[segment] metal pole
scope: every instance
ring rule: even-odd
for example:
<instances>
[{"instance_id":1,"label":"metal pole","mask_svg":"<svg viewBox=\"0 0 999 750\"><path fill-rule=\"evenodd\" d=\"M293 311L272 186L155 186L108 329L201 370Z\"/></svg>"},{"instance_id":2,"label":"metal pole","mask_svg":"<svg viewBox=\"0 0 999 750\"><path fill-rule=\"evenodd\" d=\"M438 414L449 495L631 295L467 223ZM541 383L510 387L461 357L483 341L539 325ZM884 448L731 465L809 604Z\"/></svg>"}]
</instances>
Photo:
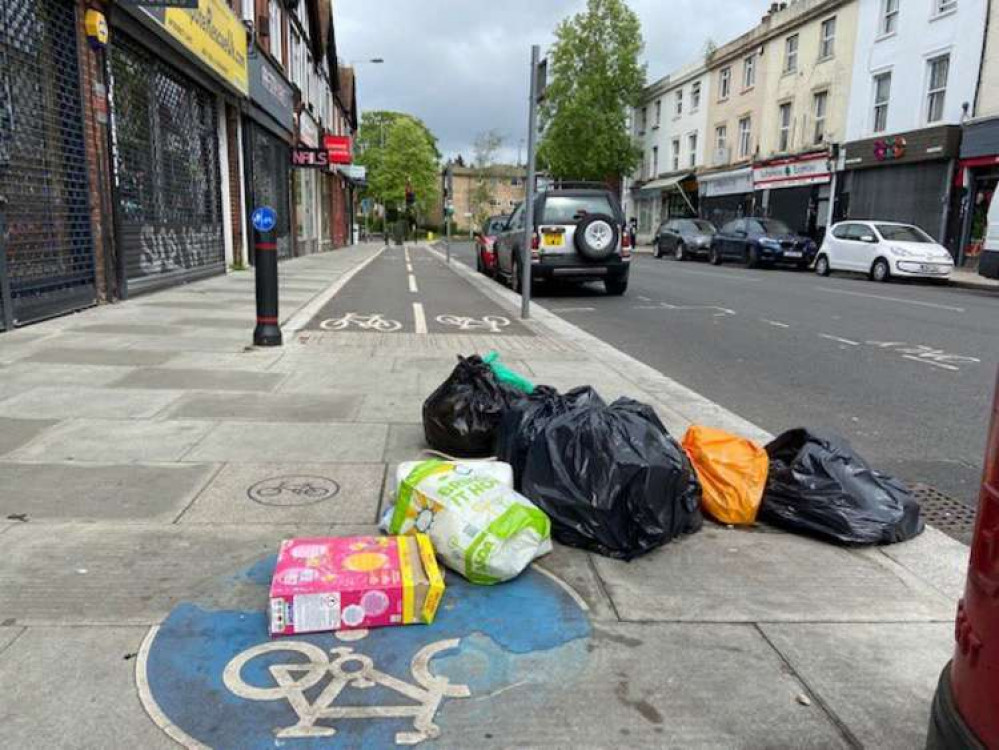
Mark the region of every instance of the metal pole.
<instances>
[{"instance_id":1,"label":"metal pole","mask_svg":"<svg viewBox=\"0 0 999 750\"><path fill-rule=\"evenodd\" d=\"M273 347L282 345L282 334L279 325L278 263L276 237L273 229L265 232L254 228L255 268L257 323L253 336L254 346Z\"/></svg>"},{"instance_id":2,"label":"metal pole","mask_svg":"<svg viewBox=\"0 0 999 750\"><path fill-rule=\"evenodd\" d=\"M525 199L525 231L522 244L521 263L522 281L521 285L522 295L521 317L526 320L530 318L531 284L532 280L531 249L534 232L534 208L536 185L537 118L538 94L538 72L540 56L540 46L533 45L531 51L529 116L527 181Z\"/></svg>"}]
</instances>

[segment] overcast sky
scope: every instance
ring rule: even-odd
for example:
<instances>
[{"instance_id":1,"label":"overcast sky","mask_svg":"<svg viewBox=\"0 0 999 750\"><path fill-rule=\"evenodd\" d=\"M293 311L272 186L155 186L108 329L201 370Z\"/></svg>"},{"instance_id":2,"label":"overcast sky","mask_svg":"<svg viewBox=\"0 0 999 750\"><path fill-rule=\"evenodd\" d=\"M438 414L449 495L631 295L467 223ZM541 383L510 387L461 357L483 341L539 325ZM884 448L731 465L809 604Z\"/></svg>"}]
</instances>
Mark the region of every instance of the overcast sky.
<instances>
[{"instance_id":1,"label":"overcast sky","mask_svg":"<svg viewBox=\"0 0 999 750\"><path fill-rule=\"evenodd\" d=\"M340 58L347 63L383 56L384 65L358 64L358 99L362 110L387 109L412 113L423 119L439 139L445 157L460 153L469 159L476 134L493 128L505 137L505 159L515 162L519 144L527 131L527 73L531 44L551 45L556 23L586 6L582 0L334 0L337 43ZM759 0L628 0L642 22L649 82L699 57L709 39L721 44L749 29L762 16L770 2Z\"/></svg>"}]
</instances>

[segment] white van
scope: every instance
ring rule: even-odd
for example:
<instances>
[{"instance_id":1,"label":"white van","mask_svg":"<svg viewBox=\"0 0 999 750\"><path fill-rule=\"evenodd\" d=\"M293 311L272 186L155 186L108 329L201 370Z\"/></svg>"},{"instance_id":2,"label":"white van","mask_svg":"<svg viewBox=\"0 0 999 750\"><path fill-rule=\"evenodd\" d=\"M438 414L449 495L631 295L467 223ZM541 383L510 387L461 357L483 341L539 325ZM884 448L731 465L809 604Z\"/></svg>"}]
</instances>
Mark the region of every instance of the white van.
<instances>
[{"instance_id":1,"label":"white van","mask_svg":"<svg viewBox=\"0 0 999 750\"><path fill-rule=\"evenodd\" d=\"M988 224L986 236L979 262L979 274L988 278L999 279L999 200L992 199L987 218Z\"/></svg>"}]
</instances>

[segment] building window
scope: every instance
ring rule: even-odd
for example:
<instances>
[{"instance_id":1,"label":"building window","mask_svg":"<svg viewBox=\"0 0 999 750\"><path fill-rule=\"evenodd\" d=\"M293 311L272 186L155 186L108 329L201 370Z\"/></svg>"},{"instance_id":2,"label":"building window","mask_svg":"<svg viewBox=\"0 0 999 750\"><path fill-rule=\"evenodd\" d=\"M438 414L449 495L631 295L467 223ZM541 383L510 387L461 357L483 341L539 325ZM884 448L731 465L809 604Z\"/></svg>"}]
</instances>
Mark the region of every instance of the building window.
<instances>
[{"instance_id":1,"label":"building window","mask_svg":"<svg viewBox=\"0 0 999 750\"><path fill-rule=\"evenodd\" d=\"M892 76L891 71L874 76L873 80L874 98L873 125L873 133L879 133L885 131L887 127L889 105L891 89Z\"/></svg>"},{"instance_id":2,"label":"building window","mask_svg":"<svg viewBox=\"0 0 999 750\"><path fill-rule=\"evenodd\" d=\"M787 37L785 43L785 56L784 73L793 73L797 71L798 67L798 58L799 36L797 34Z\"/></svg>"},{"instance_id":3,"label":"building window","mask_svg":"<svg viewBox=\"0 0 999 750\"><path fill-rule=\"evenodd\" d=\"M751 155L751 117L745 117L739 120L739 154L740 158L745 158Z\"/></svg>"},{"instance_id":4,"label":"building window","mask_svg":"<svg viewBox=\"0 0 999 750\"><path fill-rule=\"evenodd\" d=\"M778 121L779 130L778 133L778 152L786 152L790 149L791 141L791 103L779 104Z\"/></svg>"},{"instance_id":5,"label":"building window","mask_svg":"<svg viewBox=\"0 0 999 750\"><path fill-rule=\"evenodd\" d=\"M750 89L755 85L756 75L756 55L754 54L745 58L743 72L743 89Z\"/></svg>"},{"instance_id":6,"label":"building window","mask_svg":"<svg viewBox=\"0 0 999 750\"><path fill-rule=\"evenodd\" d=\"M661 123L662 107L662 99L656 101L655 108L655 127L659 127Z\"/></svg>"},{"instance_id":7,"label":"building window","mask_svg":"<svg viewBox=\"0 0 999 750\"><path fill-rule=\"evenodd\" d=\"M692 84L691 97L691 112L697 112L700 106L701 92L701 82L696 82Z\"/></svg>"},{"instance_id":8,"label":"building window","mask_svg":"<svg viewBox=\"0 0 999 750\"><path fill-rule=\"evenodd\" d=\"M648 123L648 107L643 107L641 111L640 120L640 134L644 134L646 132Z\"/></svg>"},{"instance_id":9,"label":"building window","mask_svg":"<svg viewBox=\"0 0 999 750\"><path fill-rule=\"evenodd\" d=\"M693 133L688 136L689 158L689 164L692 169L697 166L697 155L698 137L696 133Z\"/></svg>"},{"instance_id":10,"label":"building window","mask_svg":"<svg viewBox=\"0 0 999 750\"><path fill-rule=\"evenodd\" d=\"M675 115L678 117L683 114L683 89L678 89L675 94Z\"/></svg>"},{"instance_id":11,"label":"building window","mask_svg":"<svg viewBox=\"0 0 999 750\"><path fill-rule=\"evenodd\" d=\"M938 16L956 10L957 4L957 0L934 0L934 15Z\"/></svg>"},{"instance_id":12,"label":"building window","mask_svg":"<svg viewBox=\"0 0 999 750\"><path fill-rule=\"evenodd\" d=\"M813 100L814 127L813 140L814 144L819 145L825 140L826 132L826 116L828 105L828 91L822 91L814 94Z\"/></svg>"},{"instance_id":13,"label":"building window","mask_svg":"<svg viewBox=\"0 0 999 750\"><path fill-rule=\"evenodd\" d=\"M834 55L835 48L836 18L834 17L823 22L821 26L819 59L824 60L830 58Z\"/></svg>"},{"instance_id":14,"label":"building window","mask_svg":"<svg viewBox=\"0 0 999 750\"><path fill-rule=\"evenodd\" d=\"M727 67L720 70L719 75L719 100L725 100L729 98L731 85L731 67Z\"/></svg>"},{"instance_id":15,"label":"building window","mask_svg":"<svg viewBox=\"0 0 999 750\"><path fill-rule=\"evenodd\" d=\"M881 26L881 35L890 35L895 33L898 27L899 9L899 0L883 0Z\"/></svg>"},{"instance_id":16,"label":"building window","mask_svg":"<svg viewBox=\"0 0 999 750\"><path fill-rule=\"evenodd\" d=\"M273 58L282 66L282 27L281 8L277 0L269 0L268 7L268 29L269 51Z\"/></svg>"},{"instance_id":17,"label":"building window","mask_svg":"<svg viewBox=\"0 0 999 750\"><path fill-rule=\"evenodd\" d=\"M942 120L944 116L944 110L949 69L949 55L942 55L929 61L928 89L927 98L927 122L932 123Z\"/></svg>"},{"instance_id":18,"label":"building window","mask_svg":"<svg viewBox=\"0 0 999 750\"><path fill-rule=\"evenodd\" d=\"M652 170L652 176L653 178L658 175L659 171L659 147L653 147L652 152L652 160L653 165Z\"/></svg>"},{"instance_id":19,"label":"building window","mask_svg":"<svg viewBox=\"0 0 999 750\"><path fill-rule=\"evenodd\" d=\"M678 171L680 167L680 138L672 139L672 171Z\"/></svg>"},{"instance_id":20,"label":"building window","mask_svg":"<svg viewBox=\"0 0 999 750\"><path fill-rule=\"evenodd\" d=\"M727 149L727 125L716 126L715 136L716 134L716 149L720 154Z\"/></svg>"},{"instance_id":21,"label":"building window","mask_svg":"<svg viewBox=\"0 0 999 750\"><path fill-rule=\"evenodd\" d=\"M255 0L241 0L240 4L241 20L253 22L255 21L254 14L255 16Z\"/></svg>"}]
</instances>

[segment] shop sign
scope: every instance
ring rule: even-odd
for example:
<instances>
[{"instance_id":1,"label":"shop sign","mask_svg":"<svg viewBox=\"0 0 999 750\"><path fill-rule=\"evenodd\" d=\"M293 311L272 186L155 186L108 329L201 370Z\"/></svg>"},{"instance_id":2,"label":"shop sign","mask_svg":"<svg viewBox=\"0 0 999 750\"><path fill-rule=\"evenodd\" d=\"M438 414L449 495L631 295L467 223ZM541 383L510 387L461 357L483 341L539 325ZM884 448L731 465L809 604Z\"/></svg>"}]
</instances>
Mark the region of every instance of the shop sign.
<instances>
[{"instance_id":1,"label":"shop sign","mask_svg":"<svg viewBox=\"0 0 999 750\"><path fill-rule=\"evenodd\" d=\"M938 126L903 133L892 136L885 136L848 143L844 148L845 154L843 163L846 170L880 167L954 158L959 155L961 140L961 126Z\"/></svg>"},{"instance_id":2,"label":"shop sign","mask_svg":"<svg viewBox=\"0 0 999 750\"><path fill-rule=\"evenodd\" d=\"M304 147L291 148L291 166L297 168L326 168L330 164L328 152L324 149Z\"/></svg>"},{"instance_id":3,"label":"shop sign","mask_svg":"<svg viewBox=\"0 0 999 750\"><path fill-rule=\"evenodd\" d=\"M826 153L816 156L794 157L763 163L753 168L753 180L755 189L779 189L827 183L831 180L830 162Z\"/></svg>"},{"instance_id":4,"label":"shop sign","mask_svg":"<svg viewBox=\"0 0 999 750\"><path fill-rule=\"evenodd\" d=\"M125 0L133 5L151 7L169 7L178 8L197 9L199 0Z\"/></svg>"},{"instance_id":5,"label":"shop sign","mask_svg":"<svg viewBox=\"0 0 999 750\"><path fill-rule=\"evenodd\" d=\"M319 147L319 130L318 125L308 112L302 111L299 115L299 141L304 145L314 149Z\"/></svg>"},{"instance_id":6,"label":"shop sign","mask_svg":"<svg viewBox=\"0 0 999 750\"><path fill-rule=\"evenodd\" d=\"M252 101L289 132L294 131L294 93L290 83L285 78L263 54L251 54L249 62L249 94Z\"/></svg>"},{"instance_id":7,"label":"shop sign","mask_svg":"<svg viewBox=\"0 0 999 750\"><path fill-rule=\"evenodd\" d=\"M878 162L891 161L903 158L905 156L907 148L907 140L901 136L886 138L875 141L874 146L874 157Z\"/></svg>"},{"instance_id":8,"label":"shop sign","mask_svg":"<svg viewBox=\"0 0 999 750\"><path fill-rule=\"evenodd\" d=\"M366 185L367 176L366 167L359 165L337 165L336 170L346 178L356 185Z\"/></svg>"},{"instance_id":9,"label":"shop sign","mask_svg":"<svg viewBox=\"0 0 999 750\"><path fill-rule=\"evenodd\" d=\"M249 94L249 82L246 28L223 0L198 0L196 7L189 9L177 7L155 8L141 7L142 11L164 28L167 33L185 47L189 52L243 95Z\"/></svg>"},{"instance_id":10,"label":"shop sign","mask_svg":"<svg viewBox=\"0 0 999 750\"><path fill-rule=\"evenodd\" d=\"M716 175L704 175L699 178L700 191L703 197L715 197L749 193L753 191L752 171L748 168Z\"/></svg>"},{"instance_id":11,"label":"shop sign","mask_svg":"<svg viewBox=\"0 0 999 750\"><path fill-rule=\"evenodd\" d=\"M351 136L326 135L323 140L324 146L329 153L330 163L346 165L353 163L352 145Z\"/></svg>"}]
</instances>

